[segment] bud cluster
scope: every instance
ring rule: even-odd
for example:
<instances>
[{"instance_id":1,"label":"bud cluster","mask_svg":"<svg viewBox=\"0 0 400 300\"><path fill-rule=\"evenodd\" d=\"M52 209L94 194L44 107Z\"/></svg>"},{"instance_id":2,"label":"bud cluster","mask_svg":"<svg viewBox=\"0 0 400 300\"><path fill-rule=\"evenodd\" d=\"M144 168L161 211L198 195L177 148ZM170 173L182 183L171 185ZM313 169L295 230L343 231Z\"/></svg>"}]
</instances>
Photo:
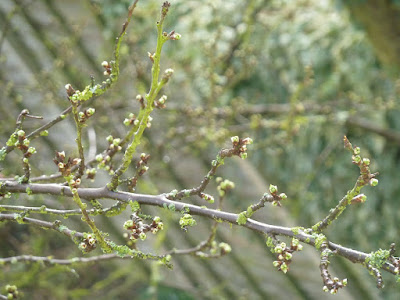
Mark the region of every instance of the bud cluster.
<instances>
[{"instance_id":1,"label":"bud cluster","mask_svg":"<svg viewBox=\"0 0 400 300\"><path fill-rule=\"evenodd\" d=\"M109 62L105 61L103 61L102 64L103 68L104 66L105 71L102 73L106 76L107 76L111 75L112 71L112 68Z\"/></svg>"},{"instance_id":2,"label":"bud cluster","mask_svg":"<svg viewBox=\"0 0 400 300\"><path fill-rule=\"evenodd\" d=\"M159 99L154 102L154 106L159 109L165 108L166 107L165 103L167 99L167 97L168 96L164 95L159 98Z\"/></svg>"},{"instance_id":3,"label":"bud cluster","mask_svg":"<svg viewBox=\"0 0 400 300\"><path fill-rule=\"evenodd\" d=\"M111 163L111 157L117 152L122 150L122 147L120 146L121 142L121 138L115 138L111 135L109 135L106 139L109 145L105 153L96 155L95 159L98 163L98 167L99 169L103 169L108 172L112 175L114 173L112 164Z\"/></svg>"},{"instance_id":4,"label":"bud cluster","mask_svg":"<svg viewBox=\"0 0 400 300\"><path fill-rule=\"evenodd\" d=\"M224 197L227 191L231 190L231 189L235 188L235 186L234 182L231 181L226 179L224 181L221 177L217 177L216 180L217 184L218 182L219 184L217 188L217 189L219 193L220 197Z\"/></svg>"},{"instance_id":5,"label":"bud cluster","mask_svg":"<svg viewBox=\"0 0 400 300\"><path fill-rule=\"evenodd\" d=\"M95 176L96 176L97 172L96 168L90 168L92 169L87 169L86 172L86 178L92 180L94 180Z\"/></svg>"},{"instance_id":6,"label":"bud cluster","mask_svg":"<svg viewBox=\"0 0 400 300\"><path fill-rule=\"evenodd\" d=\"M95 237L93 235L89 234L86 235L86 236L78 246L80 250L86 253L87 253L95 249L97 245L97 241Z\"/></svg>"},{"instance_id":7,"label":"bud cluster","mask_svg":"<svg viewBox=\"0 0 400 300\"><path fill-rule=\"evenodd\" d=\"M287 273L289 270L289 266L292 261L292 253L296 251L300 251L304 248L299 242L299 240L294 238L292 239L290 247L285 243L269 237L267 240L267 246L270 247L271 252L277 254L277 260L273 262L274 268L275 266L278 270L284 272L282 273Z\"/></svg>"},{"instance_id":8,"label":"bud cluster","mask_svg":"<svg viewBox=\"0 0 400 300\"><path fill-rule=\"evenodd\" d=\"M169 68L165 70L163 75L162 78L162 83L166 84L172 76L174 74L174 70L170 68Z\"/></svg>"},{"instance_id":9,"label":"bud cluster","mask_svg":"<svg viewBox=\"0 0 400 300\"><path fill-rule=\"evenodd\" d=\"M269 192L272 197L272 200L267 193L265 195L264 193L263 200L265 197L266 201L272 202L272 205L275 206L281 206L281 202L280 201L287 199L287 195L284 193L282 193L278 194L278 187L275 185L270 184L269 188Z\"/></svg>"},{"instance_id":10,"label":"bud cluster","mask_svg":"<svg viewBox=\"0 0 400 300\"><path fill-rule=\"evenodd\" d=\"M9 285L7 284L5 288L7 294L6 299L18 299L19 297L19 292L17 288L17 286L13 285Z\"/></svg>"},{"instance_id":11,"label":"bud cluster","mask_svg":"<svg viewBox=\"0 0 400 300\"><path fill-rule=\"evenodd\" d=\"M195 218L194 220L193 216L187 213L186 213L180 218L179 223L179 224L184 231L187 231L187 227L191 227L196 225L197 224Z\"/></svg>"},{"instance_id":12,"label":"bud cluster","mask_svg":"<svg viewBox=\"0 0 400 300\"><path fill-rule=\"evenodd\" d=\"M236 155L243 159L246 159L247 157L247 145L249 145L253 143L253 141L252 139L248 137L243 139L241 139L237 136L232 136L234 137L231 137L232 144L234 148L234 155Z\"/></svg>"},{"instance_id":13,"label":"bud cluster","mask_svg":"<svg viewBox=\"0 0 400 300\"><path fill-rule=\"evenodd\" d=\"M126 117L123 123L125 126L129 126L133 124L133 125L137 125L139 121L136 118L135 114L131 113L130 113L127 119Z\"/></svg>"},{"instance_id":14,"label":"bud cluster","mask_svg":"<svg viewBox=\"0 0 400 300\"><path fill-rule=\"evenodd\" d=\"M329 256L335 253L328 248L328 244L325 240L321 245L320 249L322 250L321 253L320 267L321 275L324 284L323 289L323 291L328 292L332 294L336 294L340 288L346 287L347 283L347 279L340 280L336 277L332 278L328 270L328 267L330 263L329 258Z\"/></svg>"},{"instance_id":15,"label":"bud cluster","mask_svg":"<svg viewBox=\"0 0 400 300\"><path fill-rule=\"evenodd\" d=\"M30 140L27 138L24 130L18 130L12 134L7 142L7 146L14 146L21 150L24 154L24 163L27 163L28 158L32 156L32 154L36 153L36 149L34 147L30 147Z\"/></svg>"},{"instance_id":16,"label":"bud cluster","mask_svg":"<svg viewBox=\"0 0 400 300\"><path fill-rule=\"evenodd\" d=\"M139 103L142 109L146 108L145 107L144 98L142 95L138 95L137 94L136 99Z\"/></svg>"},{"instance_id":17,"label":"bud cluster","mask_svg":"<svg viewBox=\"0 0 400 300\"><path fill-rule=\"evenodd\" d=\"M109 144L109 145L107 150L113 150L121 151L122 149L121 145L120 147L121 139L119 138L115 138L111 135L109 135L106 139Z\"/></svg>"},{"instance_id":18,"label":"bud cluster","mask_svg":"<svg viewBox=\"0 0 400 300\"><path fill-rule=\"evenodd\" d=\"M147 172L149 168L147 165L148 162L150 158L150 155L145 153L141 153L140 160L137 162L136 167L136 172L135 176L130 179L129 182L128 186L131 192L133 192L137 184L138 179L146 172Z\"/></svg>"},{"instance_id":19,"label":"bud cluster","mask_svg":"<svg viewBox=\"0 0 400 300\"><path fill-rule=\"evenodd\" d=\"M232 250L231 246L229 244L222 242L218 244L216 243L218 242L214 241L211 243L211 247L210 254L214 256L222 256L227 254L231 252Z\"/></svg>"},{"instance_id":20,"label":"bud cluster","mask_svg":"<svg viewBox=\"0 0 400 300\"><path fill-rule=\"evenodd\" d=\"M53 160L55 164L56 164L60 173L65 177L70 175L72 167L79 164L82 161L78 158L74 158L73 160L70 156L66 161L65 152L63 151L61 152L56 152L56 156ZM80 183L79 181L78 186Z\"/></svg>"},{"instance_id":21,"label":"bud cluster","mask_svg":"<svg viewBox=\"0 0 400 300\"><path fill-rule=\"evenodd\" d=\"M153 219L151 224L145 224L141 218L135 213L131 215L131 219L125 222L123 226L124 228L125 229L129 231L128 235L130 240L134 242L138 240L138 239L145 240L147 236L146 237L146 232L150 232L154 234L155 234L160 230L162 230L164 225L163 224L160 217L156 216Z\"/></svg>"},{"instance_id":22,"label":"bud cluster","mask_svg":"<svg viewBox=\"0 0 400 300\"><path fill-rule=\"evenodd\" d=\"M79 122L81 123L85 123L87 120L88 119L95 113L95 109L93 108L87 108L89 109L85 109L83 112L79 112L78 114Z\"/></svg>"},{"instance_id":23,"label":"bud cluster","mask_svg":"<svg viewBox=\"0 0 400 300\"><path fill-rule=\"evenodd\" d=\"M95 94L96 94L96 88L90 87L92 86L88 86L82 91L73 89L71 84L66 84L65 87L68 97L71 103L72 104L76 106L81 102L87 101L89 99Z\"/></svg>"},{"instance_id":24,"label":"bud cluster","mask_svg":"<svg viewBox=\"0 0 400 300\"><path fill-rule=\"evenodd\" d=\"M362 152L361 151L360 147L353 147L349 140L348 140L346 136L344 138L344 147L350 151L352 152L352 162L357 165L360 169L360 173L361 175L359 179L361 185L365 185L369 184L371 186L377 186L379 182L378 179L375 178L377 174L375 174L371 173L369 166L370 166L370 159L366 158L362 158L360 154Z\"/></svg>"},{"instance_id":25,"label":"bud cluster","mask_svg":"<svg viewBox=\"0 0 400 300\"><path fill-rule=\"evenodd\" d=\"M340 281L338 277L334 277L331 281L330 279L330 287L329 287L326 285L323 286L323 291L326 292L330 292L332 295L337 294L337 293L339 289L344 287L347 286L347 282L348 282L347 278L341 280Z\"/></svg>"},{"instance_id":26,"label":"bud cluster","mask_svg":"<svg viewBox=\"0 0 400 300\"><path fill-rule=\"evenodd\" d=\"M165 32L163 32L163 37L168 40L177 40L181 39L181 34L175 32L175 30L173 30L169 33Z\"/></svg>"}]
</instances>

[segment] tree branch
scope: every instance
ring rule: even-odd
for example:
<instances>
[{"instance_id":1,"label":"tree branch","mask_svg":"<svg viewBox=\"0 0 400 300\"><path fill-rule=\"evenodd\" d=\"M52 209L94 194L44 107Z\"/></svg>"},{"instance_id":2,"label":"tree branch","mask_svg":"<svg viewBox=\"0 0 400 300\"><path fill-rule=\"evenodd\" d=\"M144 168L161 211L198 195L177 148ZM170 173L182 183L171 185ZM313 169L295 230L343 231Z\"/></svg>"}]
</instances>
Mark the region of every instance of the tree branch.
<instances>
[{"instance_id":1,"label":"tree branch","mask_svg":"<svg viewBox=\"0 0 400 300\"><path fill-rule=\"evenodd\" d=\"M175 211L189 211L190 214L202 216L214 220L220 220L237 225L238 214L201 207L192 204L175 201L167 199L165 194L156 195L138 194L123 192L111 191L104 187L102 188L79 188L78 193L80 198L88 200L95 199L107 199L116 200L124 202L135 201L142 205L157 206L163 208L174 208ZM248 218L246 223L241 226L257 232L268 235L273 235L293 237L304 243L315 247L315 236L306 233L302 230L298 230L298 228L293 228L273 225L264 223ZM33 194L46 194L71 197L73 196L69 187L52 184L20 184L16 182L3 181L0 190L1 193L7 192L16 193L24 193L28 190ZM363 264L369 256L369 254L345 247L332 242L328 242L329 249L338 253L336 254L343 257L354 263L358 263ZM395 268L392 264L386 263L382 265L382 269L393 274L397 274ZM6 219L13 220L15 216L11 214Z\"/></svg>"}]
</instances>

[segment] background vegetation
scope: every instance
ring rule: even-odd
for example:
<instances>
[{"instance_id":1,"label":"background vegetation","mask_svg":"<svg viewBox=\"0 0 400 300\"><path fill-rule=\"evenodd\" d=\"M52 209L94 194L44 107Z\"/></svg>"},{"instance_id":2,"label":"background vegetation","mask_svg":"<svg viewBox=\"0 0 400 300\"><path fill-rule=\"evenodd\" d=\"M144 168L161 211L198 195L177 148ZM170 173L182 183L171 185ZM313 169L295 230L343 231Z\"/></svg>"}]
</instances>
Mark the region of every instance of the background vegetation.
<instances>
[{"instance_id":1,"label":"background vegetation","mask_svg":"<svg viewBox=\"0 0 400 300\"><path fill-rule=\"evenodd\" d=\"M198 1L174 0L164 28L183 34L179 42L167 44L163 50L162 67L175 69L174 77L163 92L168 98L166 110L155 111L151 129L147 131L139 151L151 154L148 173L138 183L137 192L155 194L197 186L220 148L227 145L231 136L251 136L254 141L247 160L230 160L218 173L237 184L225 201L225 211L240 212L259 199L270 183L275 184L289 196L282 209L265 208L254 217L270 224L309 227L324 217L354 184L358 171L343 148L342 137L346 134L371 160L371 170L380 172L377 188L367 188L368 202L350 208L327 231L328 238L338 243L367 252L388 247L391 242L398 242L400 211L398 170L400 166L399 55L393 55L400 43L392 34L400 30L400 25L390 20L399 20L399 1L331 1L303 0ZM4 268L0 275L0 287L13 283L30 299L147 299L151 297L163 299L204 299L267 298L319 299L324 296L318 265L319 253L310 248L297 255L287 275L276 271L264 238L243 229L222 226L217 239L230 243L233 253L218 260L203 260L191 257L175 257L173 272L152 262L123 260L71 267L15 264ZM109 59L130 1L37 1L8 0L0 2L0 92L1 146L14 130L16 117L26 107L33 115L42 115L44 120L26 120L24 130L30 132L56 116L69 105L64 87L67 82L80 89L89 83L91 74L99 81L103 79L101 61ZM121 50L121 76L114 89L97 98L91 105L96 108L96 120L88 125L85 141L88 158L107 147L107 135L124 136L123 119L140 108L135 95L147 93L151 78L151 63L146 53L154 51L156 39L155 24L161 1L144 1L139 3ZM0 257L27 254L60 257L78 256L81 252L66 239L52 232L4 221L0 225ZM340 299L397 299L400 293L393 276L384 277L386 289L377 290L373 279L366 270L340 259L334 259L331 267L334 273L349 278L349 287L340 291ZM206 237L211 223L196 216L198 225L184 234L178 225L179 215L146 207L146 214L160 214L167 229L143 244L144 249L167 250L174 248L190 248ZM34 142L39 154L33 162L33 176L56 173L58 168L51 162L55 151L76 152L74 121L70 118L54 127L48 136ZM11 177L22 172L19 155L11 153L1 165L1 177ZM102 218L101 222L120 242L124 242L122 224L129 216L128 212L115 219ZM38 196L28 204L70 207L69 200ZM95 183L107 183L107 173L99 172ZM65 220L71 227L78 226L78 218ZM16 199L0 199L1 204L15 203ZM20 203L29 203L21 194Z\"/></svg>"}]
</instances>

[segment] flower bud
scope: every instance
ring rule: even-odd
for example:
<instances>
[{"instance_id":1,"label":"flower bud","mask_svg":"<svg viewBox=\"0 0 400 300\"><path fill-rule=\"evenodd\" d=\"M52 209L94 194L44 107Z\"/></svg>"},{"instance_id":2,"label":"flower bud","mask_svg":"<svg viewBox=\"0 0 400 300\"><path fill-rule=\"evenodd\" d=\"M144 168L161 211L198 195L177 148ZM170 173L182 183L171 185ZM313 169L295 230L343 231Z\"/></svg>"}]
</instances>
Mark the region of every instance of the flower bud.
<instances>
[{"instance_id":1,"label":"flower bud","mask_svg":"<svg viewBox=\"0 0 400 300\"><path fill-rule=\"evenodd\" d=\"M129 126L131 124L131 120L126 118L125 118L123 122L123 123L125 126Z\"/></svg>"},{"instance_id":2,"label":"flower bud","mask_svg":"<svg viewBox=\"0 0 400 300\"><path fill-rule=\"evenodd\" d=\"M33 147L29 147L27 151L28 151L28 153L32 154L36 153L36 149Z\"/></svg>"},{"instance_id":3,"label":"flower bud","mask_svg":"<svg viewBox=\"0 0 400 300\"><path fill-rule=\"evenodd\" d=\"M372 178L369 183L370 183L371 186L377 186L379 182L378 179L374 178Z\"/></svg>"},{"instance_id":4,"label":"flower bud","mask_svg":"<svg viewBox=\"0 0 400 300\"><path fill-rule=\"evenodd\" d=\"M231 142L234 143L239 143L239 137L238 136L234 136L232 137L231 138Z\"/></svg>"},{"instance_id":5,"label":"flower bud","mask_svg":"<svg viewBox=\"0 0 400 300\"><path fill-rule=\"evenodd\" d=\"M95 109L93 108L88 108L86 111L89 117L90 116L91 116L95 113Z\"/></svg>"},{"instance_id":6,"label":"flower bud","mask_svg":"<svg viewBox=\"0 0 400 300\"><path fill-rule=\"evenodd\" d=\"M276 185L274 185L270 184L269 188L269 192L272 194L273 194L277 193L278 189Z\"/></svg>"},{"instance_id":7,"label":"flower bud","mask_svg":"<svg viewBox=\"0 0 400 300\"><path fill-rule=\"evenodd\" d=\"M250 138L248 137L242 140L242 141L244 145L249 145L253 143L253 140Z\"/></svg>"}]
</instances>

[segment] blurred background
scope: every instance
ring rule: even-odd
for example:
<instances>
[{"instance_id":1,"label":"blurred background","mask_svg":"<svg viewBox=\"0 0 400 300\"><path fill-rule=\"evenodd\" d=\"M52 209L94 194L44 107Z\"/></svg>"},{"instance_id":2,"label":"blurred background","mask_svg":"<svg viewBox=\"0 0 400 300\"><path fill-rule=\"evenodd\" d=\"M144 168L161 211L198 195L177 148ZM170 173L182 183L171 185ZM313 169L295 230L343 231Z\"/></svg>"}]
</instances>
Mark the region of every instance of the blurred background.
<instances>
[{"instance_id":1,"label":"blurred background","mask_svg":"<svg viewBox=\"0 0 400 300\"><path fill-rule=\"evenodd\" d=\"M154 194L198 186L219 149L230 144L230 136L253 137L248 160L227 159L217 174L237 184L224 201L224 211L240 212L259 200L271 183L289 196L282 208L268 206L255 214L253 219L276 225L308 227L321 220L354 185L359 171L351 162L350 154L343 149L343 135L362 149L362 155L371 159L371 171L380 173L377 188L366 187L367 203L351 206L326 232L328 238L339 244L367 252L389 247L390 243L399 241L400 201L399 197L400 139L399 81L400 59L400 1L268 0L233 1L211 0L200 1L172 0L170 12L165 23L165 30L182 33L182 40L167 43L163 49L162 70L173 67L175 74L162 93L168 96L166 109L155 111L151 129L147 131L138 153L150 153L149 170L138 183L137 192ZM265 244L265 238L248 230L220 224L217 240L229 243L233 249L232 253L218 260L204 260L192 257L173 257L174 270L169 270L151 261L113 261L69 267L20 264L2 267L0 287L14 283L27 299L320 299L335 297L323 292L319 268L319 253L309 246L295 255L288 274L284 275L272 266L274 258ZM24 131L30 132L54 118L69 106L64 87L68 82L81 91L89 82L92 74L97 82L103 81L101 61L112 59L114 41L126 16L130 1L1 0L0 5L0 146L4 145L14 130L17 115L26 108L34 115L42 115L44 120L25 120ZM151 63L146 54L155 50L156 38L155 25L162 1L139 1L121 49L121 75L114 88L87 105L97 110L86 129L85 144L88 159L107 148L106 136L123 137L126 131L123 120L140 109L135 96L149 91ZM70 258L82 254L70 240L55 233L13 223L0 223L0 256L5 257L24 254ZM143 207L145 213L161 216L165 225L164 231L137 244L141 250L160 253L173 248L183 249L192 247L208 237L211 221L195 216L198 225L184 233L178 225L180 214ZM339 292L340 299L400 299L400 290L393 275L384 274L385 288L378 291L374 278L364 268L339 258L332 258L330 269L333 275L348 278L349 286ZM58 172L52 161L55 151L64 151L70 156L77 155L73 119L69 117L49 130L49 136L36 139L32 144L39 151L32 160L34 176ZM50 208L75 208L71 200L43 195L28 198L21 194L19 198L1 199L2 204L40 206L44 203ZM115 242L124 243L122 224L130 217L128 212L113 218L95 217L100 229L109 232ZM0 166L1 177L11 177L23 174L19 153L14 150ZM89 231L77 217L61 221L73 229ZM110 177L100 170L92 186L103 186ZM212 184L206 191L217 197L216 184ZM194 198L184 200L200 205L205 204ZM102 201L106 205L113 205L113 201ZM90 255L100 255L100 249ZM37 217L54 221L51 217Z\"/></svg>"}]
</instances>

